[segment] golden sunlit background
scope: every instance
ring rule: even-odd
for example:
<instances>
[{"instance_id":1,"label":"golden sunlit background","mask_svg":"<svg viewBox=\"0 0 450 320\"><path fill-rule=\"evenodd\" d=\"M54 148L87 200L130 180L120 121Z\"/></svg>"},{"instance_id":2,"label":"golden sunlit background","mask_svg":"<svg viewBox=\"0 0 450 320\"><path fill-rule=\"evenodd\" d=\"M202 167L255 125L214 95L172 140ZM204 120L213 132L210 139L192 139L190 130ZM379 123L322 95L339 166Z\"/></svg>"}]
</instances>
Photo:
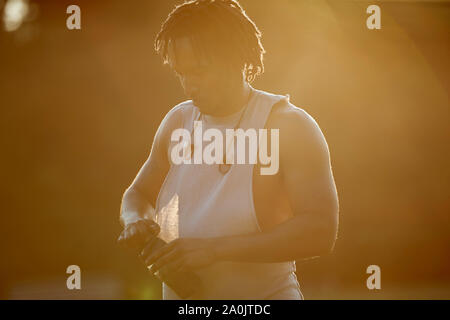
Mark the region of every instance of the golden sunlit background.
<instances>
[{"instance_id":1,"label":"golden sunlit background","mask_svg":"<svg viewBox=\"0 0 450 320\"><path fill-rule=\"evenodd\" d=\"M179 82L153 50L153 40L162 22L178 1L75 1L0 0L0 49L1 159L2 201L0 229L0 298L161 299L160 285L145 269L134 253L117 247L116 239L122 229L118 220L121 197L148 155L156 128L168 110L185 99ZM290 93L293 104L304 109L317 120L328 141L340 203L340 230L334 253L327 257L297 264L299 282L306 299L371 299L450 298L449 94L450 88L450 1L240 0L241 4L263 33L266 72L253 84L256 88L280 94ZM71 264L80 265L82 290L70 292L66 287L66 268ZM366 268L373 263L381 267L381 290L368 291ZM81 7L81 30L68 30L66 9L71 3ZM381 30L368 30L366 9L372 3L381 7Z\"/></svg>"}]
</instances>

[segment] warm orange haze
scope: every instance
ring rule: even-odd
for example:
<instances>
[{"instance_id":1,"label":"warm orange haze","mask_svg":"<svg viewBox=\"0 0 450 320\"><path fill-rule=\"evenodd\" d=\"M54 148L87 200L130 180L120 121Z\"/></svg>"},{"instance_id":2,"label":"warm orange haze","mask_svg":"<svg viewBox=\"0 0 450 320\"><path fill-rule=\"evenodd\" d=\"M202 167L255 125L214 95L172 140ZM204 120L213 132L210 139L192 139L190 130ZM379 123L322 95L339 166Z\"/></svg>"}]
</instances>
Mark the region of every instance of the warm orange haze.
<instances>
[{"instance_id":1,"label":"warm orange haze","mask_svg":"<svg viewBox=\"0 0 450 320\"><path fill-rule=\"evenodd\" d=\"M160 122L173 107L191 98L205 116L193 112L191 121L232 114L233 122L244 124L251 118L237 107L225 114L223 99L229 92L241 92L241 96L228 100L226 105L248 105L250 111L265 99L261 91L283 96L289 94L289 101L314 119L326 139L334 181L339 199L339 222L336 242L332 243L335 228L319 229L303 243L291 243L279 249L280 256L289 249L299 255L314 242L313 256L319 251L321 258L296 261L296 276L305 299L450 299L449 169L450 1L375 1L381 10L381 29L368 29L366 23L370 1L248 1L238 1L262 34L264 72L258 62L259 53L251 56L254 68L245 75L253 82L239 91L233 62L241 56L227 47L231 38L220 41L211 33L204 38L224 44L217 54L231 64L217 65L202 56L200 65L193 64L201 47L184 40L168 44L166 62L155 52L154 40L167 16L179 1L135 1L132 5L118 1L43 1L0 0L0 53L2 62L0 84L3 206L0 226L2 258L0 262L0 299L162 299L161 282L146 269L136 251L120 249L116 242L123 229L119 219L122 196L148 157ZM263 214L254 226L268 232L274 225L292 219L296 209L311 203L327 203L326 193L306 195L317 185L292 182L291 199L278 195L285 206L274 215L263 215L278 206L268 199L271 191L264 190L255 196L254 210ZM212 242L221 259L243 255L231 241ZM69 290L66 285L67 268L72 265L80 266L82 290ZM300 154L311 147L299 134L286 143L280 128L280 144ZM66 25L68 5L77 4L81 11L81 29L70 30ZM381 273L381 290L367 288L367 267L377 265ZM255 178L265 184L283 171L285 153L280 148L279 173ZM158 201L172 204L181 200L166 191ZM233 173L233 169L221 166L216 177ZM219 229L204 227L204 235L219 234ZM216 184L197 189L197 195L214 189ZM205 80L203 86L191 84L200 77ZM154 263L148 252L143 260ZM163 231L164 241L173 235ZM223 215L227 208L221 207L216 211ZM247 188L246 181L235 188Z\"/></svg>"}]
</instances>

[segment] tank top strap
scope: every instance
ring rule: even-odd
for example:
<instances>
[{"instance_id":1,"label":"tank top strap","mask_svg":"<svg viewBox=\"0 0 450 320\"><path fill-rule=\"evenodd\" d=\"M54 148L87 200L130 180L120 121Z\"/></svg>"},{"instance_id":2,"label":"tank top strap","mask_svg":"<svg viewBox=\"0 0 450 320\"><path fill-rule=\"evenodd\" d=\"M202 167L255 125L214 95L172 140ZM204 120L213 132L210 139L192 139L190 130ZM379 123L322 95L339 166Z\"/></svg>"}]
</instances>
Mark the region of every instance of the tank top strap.
<instances>
[{"instance_id":1,"label":"tank top strap","mask_svg":"<svg viewBox=\"0 0 450 320\"><path fill-rule=\"evenodd\" d=\"M260 129L264 128L270 113L275 104L282 103L289 103L289 95L278 95L270 93L260 90L252 88L254 91L253 96L250 102L243 119L241 127L245 130L250 129L248 128Z\"/></svg>"},{"instance_id":2,"label":"tank top strap","mask_svg":"<svg viewBox=\"0 0 450 320\"><path fill-rule=\"evenodd\" d=\"M186 107L182 109L183 119L183 128L188 130L190 133L193 127L195 119L196 120L199 113L200 112L198 108L196 107L191 103L186 106Z\"/></svg>"}]
</instances>

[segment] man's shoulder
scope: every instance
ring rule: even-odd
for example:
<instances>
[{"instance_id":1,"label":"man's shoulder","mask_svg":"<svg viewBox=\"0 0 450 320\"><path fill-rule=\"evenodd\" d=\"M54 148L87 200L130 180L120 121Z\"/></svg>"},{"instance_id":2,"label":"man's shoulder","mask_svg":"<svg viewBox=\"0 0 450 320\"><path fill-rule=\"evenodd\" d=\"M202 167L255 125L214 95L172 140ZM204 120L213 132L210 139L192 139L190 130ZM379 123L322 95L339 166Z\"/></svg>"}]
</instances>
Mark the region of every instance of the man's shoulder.
<instances>
[{"instance_id":1,"label":"man's shoulder","mask_svg":"<svg viewBox=\"0 0 450 320\"><path fill-rule=\"evenodd\" d=\"M312 126L312 127L317 126L317 123L313 117L306 111L302 108L295 105L289 101L289 98L281 100L273 106L268 118L267 123L267 128L287 128L293 127L298 130L305 129Z\"/></svg>"},{"instance_id":2,"label":"man's shoulder","mask_svg":"<svg viewBox=\"0 0 450 320\"><path fill-rule=\"evenodd\" d=\"M165 143L170 140L170 136L174 130L183 127L185 114L194 107L192 100L187 100L177 104L168 111L162 120L157 131L157 137Z\"/></svg>"},{"instance_id":3,"label":"man's shoulder","mask_svg":"<svg viewBox=\"0 0 450 320\"><path fill-rule=\"evenodd\" d=\"M194 106L192 100L188 100L181 102L176 105L169 110L166 115L165 118L170 119L174 117L177 117L182 116L183 113L193 108Z\"/></svg>"},{"instance_id":4,"label":"man's shoulder","mask_svg":"<svg viewBox=\"0 0 450 320\"><path fill-rule=\"evenodd\" d=\"M267 124L275 124L273 125L283 124L284 122L299 121L309 121L314 120L304 109L297 106L293 104L290 100L289 94L279 94L264 90L257 89L258 92L267 99L275 102L272 107L267 120Z\"/></svg>"},{"instance_id":5,"label":"man's shoulder","mask_svg":"<svg viewBox=\"0 0 450 320\"><path fill-rule=\"evenodd\" d=\"M302 108L296 106L289 101L273 107L272 111L266 124L267 129L279 129L280 154L284 155L284 159L294 159L298 156L302 157L307 153L310 158L319 159L327 159L329 151L327 142L323 133L316 120L306 111Z\"/></svg>"},{"instance_id":6,"label":"man's shoulder","mask_svg":"<svg viewBox=\"0 0 450 320\"><path fill-rule=\"evenodd\" d=\"M302 145L302 148L315 145L326 145L326 139L317 121L306 111L302 108L296 106L287 100L287 103L281 103L273 107L272 111L266 124L266 129L279 129L280 141L281 144L291 144L295 143L298 146Z\"/></svg>"},{"instance_id":7,"label":"man's shoulder","mask_svg":"<svg viewBox=\"0 0 450 320\"><path fill-rule=\"evenodd\" d=\"M164 117L164 118L161 123L162 128L165 129L173 129L176 127L178 127L183 124L183 119L185 114L189 112L194 106L192 102L192 100L186 100L176 105L169 110Z\"/></svg>"}]
</instances>

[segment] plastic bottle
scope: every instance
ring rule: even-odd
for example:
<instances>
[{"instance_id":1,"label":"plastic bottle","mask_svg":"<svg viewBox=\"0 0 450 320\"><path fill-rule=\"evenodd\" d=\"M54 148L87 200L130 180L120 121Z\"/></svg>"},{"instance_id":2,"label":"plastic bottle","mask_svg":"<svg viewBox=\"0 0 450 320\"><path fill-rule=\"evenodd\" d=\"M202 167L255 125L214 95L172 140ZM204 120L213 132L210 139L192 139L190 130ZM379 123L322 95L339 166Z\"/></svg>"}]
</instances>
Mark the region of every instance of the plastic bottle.
<instances>
[{"instance_id":1,"label":"plastic bottle","mask_svg":"<svg viewBox=\"0 0 450 320\"><path fill-rule=\"evenodd\" d=\"M162 279L160 275L158 270L155 274L156 277L163 282L173 290L179 297L183 299L187 299L197 292L201 289L201 279L194 272L184 271L172 274L171 279ZM154 244L152 249L156 250L166 245L166 242L158 237L157 237ZM145 248L145 243L142 247L140 248Z\"/></svg>"}]
</instances>

